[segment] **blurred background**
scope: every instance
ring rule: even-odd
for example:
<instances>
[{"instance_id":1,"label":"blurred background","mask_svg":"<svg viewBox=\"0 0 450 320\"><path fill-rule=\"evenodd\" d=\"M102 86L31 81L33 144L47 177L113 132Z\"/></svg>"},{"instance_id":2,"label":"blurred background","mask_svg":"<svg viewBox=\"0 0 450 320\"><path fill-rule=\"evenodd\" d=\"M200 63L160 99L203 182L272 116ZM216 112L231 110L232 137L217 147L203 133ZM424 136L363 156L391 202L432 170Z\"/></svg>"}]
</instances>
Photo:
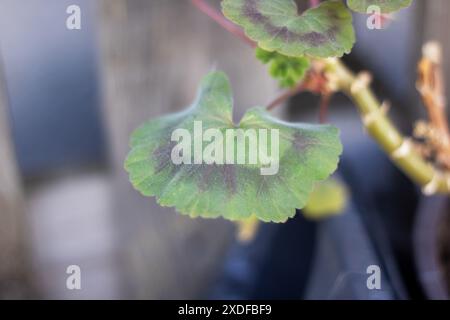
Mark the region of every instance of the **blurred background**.
<instances>
[{"instance_id":1,"label":"blurred background","mask_svg":"<svg viewBox=\"0 0 450 320\"><path fill-rule=\"evenodd\" d=\"M229 76L234 89L236 120L251 106L267 104L280 91L249 48L195 9L188 0L0 0L0 298L109 299L137 298L143 299L232 298L323 298L388 299L445 297L446 292L434 296L426 289L415 257L414 224L421 201L417 191L389 163L365 134L356 111L345 97L338 96L333 99L329 121L341 128L345 154L340 174L349 186L359 191L343 215L323 222L309 222L300 215L285 225L264 225L252 243L242 244L235 241L235 225L223 220L193 220L175 213L173 209L159 207L153 198L144 198L133 189L123 168L130 133L146 119L181 109L193 100L200 78L213 68L224 70ZM415 0L413 6L398 13L386 30L368 30L365 16L355 15L358 40L355 50L346 60L355 70L368 69L374 73L376 90L381 96L393 102L392 116L405 133L409 133L415 120L426 115L415 90L416 68L422 44L431 38L442 41L447 58L450 2L442 0ZM316 97L300 95L277 111L279 117L293 121L317 122ZM366 266L382 265L384 290L369 293L366 287ZM68 290L66 268L76 264L81 267L82 290ZM81 30L66 28L69 5L77 5L81 10ZM446 73L450 75L450 59L446 59ZM219 1L210 1L219 8ZM432 278L436 271L426 274Z\"/></svg>"}]
</instances>

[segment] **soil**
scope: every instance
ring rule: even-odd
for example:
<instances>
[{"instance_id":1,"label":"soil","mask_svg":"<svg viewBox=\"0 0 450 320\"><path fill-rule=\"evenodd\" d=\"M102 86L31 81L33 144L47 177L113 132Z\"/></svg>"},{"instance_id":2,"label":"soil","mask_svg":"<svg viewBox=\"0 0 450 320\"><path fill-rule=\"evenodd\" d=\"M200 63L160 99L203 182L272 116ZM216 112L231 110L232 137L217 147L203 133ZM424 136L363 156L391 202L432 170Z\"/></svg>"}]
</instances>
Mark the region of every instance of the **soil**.
<instances>
[{"instance_id":1,"label":"soil","mask_svg":"<svg viewBox=\"0 0 450 320\"><path fill-rule=\"evenodd\" d=\"M441 270L442 270L446 287L448 293L450 293L450 203L447 203L446 211L442 218L438 232L438 242L439 262Z\"/></svg>"}]
</instances>

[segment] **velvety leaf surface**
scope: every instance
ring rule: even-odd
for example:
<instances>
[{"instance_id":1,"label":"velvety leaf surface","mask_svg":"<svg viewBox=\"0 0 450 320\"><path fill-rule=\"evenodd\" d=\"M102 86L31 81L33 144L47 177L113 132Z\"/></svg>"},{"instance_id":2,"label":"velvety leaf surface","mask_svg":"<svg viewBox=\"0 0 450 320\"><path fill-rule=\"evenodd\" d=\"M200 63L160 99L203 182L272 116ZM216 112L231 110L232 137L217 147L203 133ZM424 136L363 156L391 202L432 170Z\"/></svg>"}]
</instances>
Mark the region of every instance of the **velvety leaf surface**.
<instances>
[{"instance_id":1,"label":"velvety leaf surface","mask_svg":"<svg viewBox=\"0 0 450 320\"><path fill-rule=\"evenodd\" d=\"M369 7L374 5L379 7L382 13L389 13L394 12L406 7L411 6L412 0L348 0L347 3L350 8L355 11L362 13L367 13L367 10Z\"/></svg>"},{"instance_id":2,"label":"velvety leaf surface","mask_svg":"<svg viewBox=\"0 0 450 320\"><path fill-rule=\"evenodd\" d=\"M318 6L299 14L296 4L293 0L222 0L222 7L224 15L233 22L243 27L247 35L256 42L263 49L269 51L276 51L284 55L296 57L306 55L317 57L339 57L350 52L355 41L355 36L352 24L352 17L350 12L342 1L325 1Z\"/></svg>"},{"instance_id":3,"label":"velvety leaf surface","mask_svg":"<svg viewBox=\"0 0 450 320\"><path fill-rule=\"evenodd\" d=\"M260 107L249 109L238 125L232 122L232 94L229 82L225 74L221 72L212 72L203 79L195 102L185 111L151 120L135 131L130 141L131 149L124 165L129 174L132 185L145 196L156 196L160 205L174 207L181 213L195 217L217 218L222 217L233 220L248 218L253 214L261 220L266 221L282 222L295 215L295 208L302 208L305 204L315 181L326 179L336 168L342 148L338 135L338 129L327 125L294 124L281 121L273 117ZM261 175L262 164L185 164L176 165L172 162L171 153L176 143L171 138L174 129L185 128L194 135L194 121L202 121L204 131L209 128L214 128L224 131L231 128L252 129L279 129L279 171L273 175ZM206 151L207 142L200 151Z\"/></svg>"}]
</instances>

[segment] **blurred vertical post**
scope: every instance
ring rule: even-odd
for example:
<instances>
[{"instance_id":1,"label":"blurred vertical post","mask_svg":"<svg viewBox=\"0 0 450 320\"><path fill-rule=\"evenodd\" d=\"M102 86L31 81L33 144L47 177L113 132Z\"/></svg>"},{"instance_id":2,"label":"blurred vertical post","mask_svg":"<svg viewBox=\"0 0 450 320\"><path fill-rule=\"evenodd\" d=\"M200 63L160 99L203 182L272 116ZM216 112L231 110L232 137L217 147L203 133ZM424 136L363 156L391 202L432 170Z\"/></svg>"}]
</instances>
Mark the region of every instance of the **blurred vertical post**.
<instances>
[{"instance_id":1,"label":"blurred vertical post","mask_svg":"<svg viewBox=\"0 0 450 320\"><path fill-rule=\"evenodd\" d=\"M195 97L197 86L202 77L213 68L224 70L230 77L235 93L235 115L238 120L246 108L267 103L275 92L274 82L266 75L266 69L255 60L254 53L247 45L226 32L192 6L188 0L178 1L146 0L102 0L100 4L99 30L101 69L101 78L103 89L103 109L111 151L110 155L114 179L114 197L121 253L119 258L123 263L127 295L149 298L195 298L207 294L208 286L221 269L225 248L232 234L232 224L221 219L215 220L192 219L178 214L171 208L160 208L153 199L145 198L132 188L123 166L128 149L129 136L134 129L150 118L179 110L190 104ZM210 1L218 6L219 1Z\"/></svg>"},{"instance_id":2,"label":"blurred vertical post","mask_svg":"<svg viewBox=\"0 0 450 320\"><path fill-rule=\"evenodd\" d=\"M10 131L6 85L3 76L3 71L0 63L0 299L17 298L22 298L26 296L27 289L25 286L25 256L23 236L24 210L23 205L23 201L16 163L14 150Z\"/></svg>"}]
</instances>

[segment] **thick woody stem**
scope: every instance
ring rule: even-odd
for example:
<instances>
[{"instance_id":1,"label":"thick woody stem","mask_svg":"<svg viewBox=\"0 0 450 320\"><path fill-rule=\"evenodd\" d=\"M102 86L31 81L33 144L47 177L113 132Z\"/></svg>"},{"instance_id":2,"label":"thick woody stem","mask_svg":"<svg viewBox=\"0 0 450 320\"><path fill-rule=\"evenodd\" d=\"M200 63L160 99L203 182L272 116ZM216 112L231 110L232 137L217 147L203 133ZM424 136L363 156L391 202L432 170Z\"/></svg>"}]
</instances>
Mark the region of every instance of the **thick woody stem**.
<instances>
[{"instance_id":1,"label":"thick woody stem","mask_svg":"<svg viewBox=\"0 0 450 320\"><path fill-rule=\"evenodd\" d=\"M385 104L381 104L370 89L370 75L367 73L362 73L358 75L353 74L339 59L326 59L324 61L327 72L336 83L337 87L351 97L360 113L365 127L367 131L372 137L389 156L396 165L411 179L422 187L425 194L430 195L437 193L450 193L450 174L439 171L430 163L426 160L414 146L411 140L403 136L392 123L386 114L387 108Z\"/></svg>"}]
</instances>

